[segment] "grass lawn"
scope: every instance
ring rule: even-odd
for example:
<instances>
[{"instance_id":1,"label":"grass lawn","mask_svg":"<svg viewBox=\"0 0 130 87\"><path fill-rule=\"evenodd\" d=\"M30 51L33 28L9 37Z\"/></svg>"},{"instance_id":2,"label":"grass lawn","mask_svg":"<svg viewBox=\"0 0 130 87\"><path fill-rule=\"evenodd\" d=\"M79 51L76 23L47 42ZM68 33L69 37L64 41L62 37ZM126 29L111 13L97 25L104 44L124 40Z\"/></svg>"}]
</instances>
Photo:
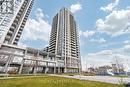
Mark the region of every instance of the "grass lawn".
<instances>
[{"instance_id":1,"label":"grass lawn","mask_svg":"<svg viewBox=\"0 0 130 87\"><path fill-rule=\"evenodd\" d=\"M116 85L105 83L90 81L83 81L82 79L82 81L74 79L63 78L61 77L45 76L40 76L42 77L36 77L22 78L12 79L4 80L0 80L0 87L122 87L118 85Z\"/></svg>"}]
</instances>

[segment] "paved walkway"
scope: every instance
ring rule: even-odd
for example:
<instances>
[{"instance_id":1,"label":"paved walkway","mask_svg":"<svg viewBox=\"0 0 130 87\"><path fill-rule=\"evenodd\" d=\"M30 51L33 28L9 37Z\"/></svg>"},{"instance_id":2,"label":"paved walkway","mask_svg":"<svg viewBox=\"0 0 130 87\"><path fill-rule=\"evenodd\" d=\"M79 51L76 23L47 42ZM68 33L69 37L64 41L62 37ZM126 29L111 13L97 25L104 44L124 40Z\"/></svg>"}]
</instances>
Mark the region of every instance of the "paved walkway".
<instances>
[{"instance_id":1,"label":"paved walkway","mask_svg":"<svg viewBox=\"0 0 130 87\"><path fill-rule=\"evenodd\" d=\"M77 75L73 76L61 75L51 75L53 76L57 76L69 78L73 78L83 80L87 80L96 81L109 83L116 84L120 84L121 80L125 83L130 83L130 78L122 78L122 79L118 77L104 76L81 76Z\"/></svg>"}]
</instances>

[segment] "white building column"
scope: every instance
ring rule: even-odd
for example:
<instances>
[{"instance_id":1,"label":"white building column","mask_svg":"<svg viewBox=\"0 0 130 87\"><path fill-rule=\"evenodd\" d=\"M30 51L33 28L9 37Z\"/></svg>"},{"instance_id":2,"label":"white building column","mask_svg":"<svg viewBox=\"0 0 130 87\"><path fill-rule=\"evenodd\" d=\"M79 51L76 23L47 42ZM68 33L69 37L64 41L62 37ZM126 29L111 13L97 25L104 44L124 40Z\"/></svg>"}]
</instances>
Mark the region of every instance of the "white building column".
<instances>
[{"instance_id":1,"label":"white building column","mask_svg":"<svg viewBox=\"0 0 130 87\"><path fill-rule=\"evenodd\" d=\"M9 55L8 59L5 65L3 72L5 72L7 75L8 71L8 67L10 66L10 64L12 61L14 57L14 55Z\"/></svg>"},{"instance_id":2,"label":"white building column","mask_svg":"<svg viewBox=\"0 0 130 87\"><path fill-rule=\"evenodd\" d=\"M20 68L18 74L21 74L23 67L25 61L24 57L23 60L22 60Z\"/></svg>"},{"instance_id":3,"label":"white building column","mask_svg":"<svg viewBox=\"0 0 130 87\"><path fill-rule=\"evenodd\" d=\"M56 74L56 61L54 64L54 74Z\"/></svg>"},{"instance_id":4,"label":"white building column","mask_svg":"<svg viewBox=\"0 0 130 87\"><path fill-rule=\"evenodd\" d=\"M45 73L46 75L47 73L48 69L47 71L48 67L48 62L46 62Z\"/></svg>"}]
</instances>

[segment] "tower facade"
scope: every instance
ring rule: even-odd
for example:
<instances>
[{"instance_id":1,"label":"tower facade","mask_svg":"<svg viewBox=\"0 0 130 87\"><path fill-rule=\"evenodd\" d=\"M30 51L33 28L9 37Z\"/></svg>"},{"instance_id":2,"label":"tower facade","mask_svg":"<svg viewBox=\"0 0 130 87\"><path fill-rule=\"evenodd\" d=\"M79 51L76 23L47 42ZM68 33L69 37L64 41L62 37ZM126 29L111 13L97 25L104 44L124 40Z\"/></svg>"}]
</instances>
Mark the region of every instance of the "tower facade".
<instances>
[{"instance_id":1,"label":"tower facade","mask_svg":"<svg viewBox=\"0 0 130 87\"><path fill-rule=\"evenodd\" d=\"M73 15L68 9L64 8L63 8L59 11L60 12L56 14L53 19L51 34L50 38L50 42L49 51L58 55L60 55L62 60L64 60L65 65L64 72L67 73L76 73L80 72L81 68L81 62L79 46L79 39L77 29L76 22Z\"/></svg>"},{"instance_id":2,"label":"tower facade","mask_svg":"<svg viewBox=\"0 0 130 87\"><path fill-rule=\"evenodd\" d=\"M13 13L11 14L5 13L7 14L0 13L0 44L5 43L10 44L17 45L21 35L26 22L32 7L32 6L34 2L34 0L14 0L14 2L12 3L14 7L13 8ZM4 5L4 1L6 2L6 0L3 0L3 2L0 3L0 5L1 7L3 3Z\"/></svg>"}]
</instances>

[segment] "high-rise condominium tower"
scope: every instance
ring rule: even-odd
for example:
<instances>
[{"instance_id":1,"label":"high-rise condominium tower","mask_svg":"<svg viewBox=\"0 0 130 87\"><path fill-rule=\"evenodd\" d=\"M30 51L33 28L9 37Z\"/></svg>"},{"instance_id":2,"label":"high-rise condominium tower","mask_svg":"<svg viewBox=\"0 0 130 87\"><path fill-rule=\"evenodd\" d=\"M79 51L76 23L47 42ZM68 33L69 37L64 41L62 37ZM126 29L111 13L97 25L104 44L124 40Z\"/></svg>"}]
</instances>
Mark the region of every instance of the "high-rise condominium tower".
<instances>
[{"instance_id":1,"label":"high-rise condominium tower","mask_svg":"<svg viewBox=\"0 0 130 87\"><path fill-rule=\"evenodd\" d=\"M1 11L0 16L0 42L1 44L4 43L10 44L17 45L21 35L26 22L32 7L34 0L11 0L14 1L13 3L12 1L13 6L12 11L13 9L13 13L9 13L3 14ZM8 1L9 2L10 0L3 0L0 4L1 7L4 3L4 2Z\"/></svg>"},{"instance_id":2,"label":"high-rise condominium tower","mask_svg":"<svg viewBox=\"0 0 130 87\"><path fill-rule=\"evenodd\" d=\"M49 51L56 54L61 56L62 60L66 61L65 62L65 66L64 71L66 73L76 73L80 72L81 68L80 49L79 51L79 39L77 29L76 22L73 15L68 9L64 8L62 8L59 13L57 13L53 19L51 34L50 41Z\"/></svg>"}]
</instances>

